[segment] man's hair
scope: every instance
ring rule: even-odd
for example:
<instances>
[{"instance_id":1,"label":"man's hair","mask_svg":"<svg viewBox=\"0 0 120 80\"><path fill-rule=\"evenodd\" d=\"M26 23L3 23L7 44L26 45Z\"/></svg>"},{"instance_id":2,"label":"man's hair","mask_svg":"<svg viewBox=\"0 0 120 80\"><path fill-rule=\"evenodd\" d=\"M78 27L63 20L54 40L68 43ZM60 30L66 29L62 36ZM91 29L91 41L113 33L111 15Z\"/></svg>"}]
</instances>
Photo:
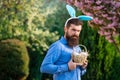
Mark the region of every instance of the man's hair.
<instances>
[{"instance_id":1,"label":"man's hair","mask_svg":"<svg viewBox=\"0 0 120 80\"><path fill-rule=\"evenodd\" d=\"M65 27L69 28L71 24L73 24L77 26L79 25L83 25L83 22L81 21L77 18L70 18L66 21L65 26Z\"/></svg>"}]
</instances>

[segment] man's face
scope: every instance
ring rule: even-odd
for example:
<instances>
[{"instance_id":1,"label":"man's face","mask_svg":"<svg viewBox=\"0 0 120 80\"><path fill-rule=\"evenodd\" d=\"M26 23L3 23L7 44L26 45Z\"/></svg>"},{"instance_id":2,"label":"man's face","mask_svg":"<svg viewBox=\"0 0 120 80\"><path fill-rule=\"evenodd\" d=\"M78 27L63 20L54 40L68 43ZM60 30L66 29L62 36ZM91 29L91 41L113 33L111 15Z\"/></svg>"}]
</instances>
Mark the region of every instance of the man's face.
<instances>
[{"instance_id":1,"label":"man's face","mask_svg":"<svg viewBox=\"0 0 120 80\"><path fill-rule=\"evenodd\" d=\"M66 28L65 26L65 38L67 39L68 43L68 45L72 47L78 45L79 43L79 35L81 31L82 27L81 25L78 26L71 24L69 28Z\"/></svg>"}]
</instances>

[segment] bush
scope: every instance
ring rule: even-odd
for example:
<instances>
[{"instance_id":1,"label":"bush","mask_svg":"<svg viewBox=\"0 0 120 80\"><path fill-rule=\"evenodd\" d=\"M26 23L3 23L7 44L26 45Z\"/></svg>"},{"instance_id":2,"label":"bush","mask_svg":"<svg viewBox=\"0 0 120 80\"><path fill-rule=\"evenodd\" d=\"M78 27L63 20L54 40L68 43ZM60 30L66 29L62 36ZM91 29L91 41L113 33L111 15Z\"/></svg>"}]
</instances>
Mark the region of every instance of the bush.
<instances>
[{"instance_id":1,"label":"bush","mask_svg":"<svg viewBox=\"0 0 120 80\"><path fill-rule=\"evenodd\" d=\"M16 39L9 39L7 40L2 40L0 43L0 80L25 80L27 77L29 73L28 65L29 63L29 58L28 53L26 47L23 42L20 41Z\"/></svg>"}]
</instances>

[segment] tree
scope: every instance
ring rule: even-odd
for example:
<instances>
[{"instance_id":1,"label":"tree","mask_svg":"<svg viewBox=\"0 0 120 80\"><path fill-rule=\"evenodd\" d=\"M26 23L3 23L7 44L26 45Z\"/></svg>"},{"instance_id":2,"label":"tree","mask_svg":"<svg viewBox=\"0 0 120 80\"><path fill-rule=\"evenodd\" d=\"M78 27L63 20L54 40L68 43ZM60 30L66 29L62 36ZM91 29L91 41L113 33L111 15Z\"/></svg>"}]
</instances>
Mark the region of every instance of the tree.
<instances>
[{"instance_id":1,"label":"tree","mask_svg":"<svg viewBox=\"0 0 120 80\"><path fill-rule=\"evenodd\" d=\"M15 38L24 41L26 45L29 50L30 62L30 70L29 79L40 79L40 72L39 68L43 57L44 57L45 54L43 54L48 48L49 45L54 41L59 38L57 31L51 32L50 32L49 28L45 26L45 23L50 14L52 14L56 12L56 7L53 8L53 2L49 4L49 7L46 7L45 5L45 1L43 0L9 0L1 0L0 3L0 36L0 40L9 39ZM36 66L31 66L34 65ZM35 60L34 58L35 56Z\"/></svg>"}]
</instances>

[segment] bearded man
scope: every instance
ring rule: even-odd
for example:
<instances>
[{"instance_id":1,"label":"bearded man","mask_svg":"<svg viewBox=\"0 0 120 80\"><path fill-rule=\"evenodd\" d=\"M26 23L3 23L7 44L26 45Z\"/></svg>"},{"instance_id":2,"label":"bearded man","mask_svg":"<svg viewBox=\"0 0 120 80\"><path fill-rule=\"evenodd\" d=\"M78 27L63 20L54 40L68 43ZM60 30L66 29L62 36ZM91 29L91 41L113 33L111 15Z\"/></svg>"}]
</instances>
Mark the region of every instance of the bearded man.
<instances>
[{"instance_id":1,"label":"bearded man","mask_svg":"<svg viewBox=\"0 0 120 80\"><path fill-rule=\"evenodd\" d=\"M50 46L48 51L41 65L40 69L42 73L46 73L53 74L53 80L81 80L81 76L86 72L86 68L88 63L86 60L81 66L81 64L73 62L71 58L72 53L73 51L73 47L76 51L80 52L81 48L80 50L79 43L79 36L82 29L82 22L77 18L70 18L66 21L64 29L64 36L61 37L61 39L55 42Z\"/></svg>"}]
</instances>

